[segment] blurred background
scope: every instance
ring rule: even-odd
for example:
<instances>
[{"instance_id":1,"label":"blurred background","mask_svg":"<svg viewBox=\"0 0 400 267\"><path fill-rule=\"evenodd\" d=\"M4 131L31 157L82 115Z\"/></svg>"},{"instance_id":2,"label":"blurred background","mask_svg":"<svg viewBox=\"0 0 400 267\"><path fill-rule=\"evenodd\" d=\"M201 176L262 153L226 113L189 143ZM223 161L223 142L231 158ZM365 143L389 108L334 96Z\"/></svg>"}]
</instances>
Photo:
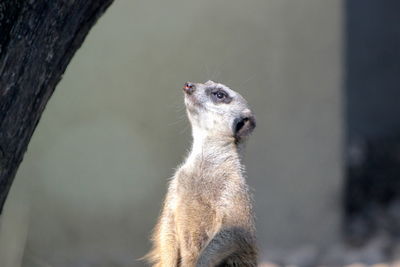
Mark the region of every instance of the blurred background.
<instances>
[{"instance_id":1,"label":"blurred background","mask_svg":"<svg viewBox=\"0 0 400 267\"><path fill-rule=\"evenodd\" d=\"M285 266L339 266L360 262L368 265L394 261L400 258L399 236L400 232L400 121L397 116L400 111L400 31L399 2L371 0L360 1L278 0L160 1L117 0L93 28L81 49L77 52L49 103L32 139L9 196L0 223L0 267L97 266L146 266L138 260L150 249L149 236L158 216L168 180L182 161L191 143L190 129L185 113L181 88L186 81L203 82L210 79L221 82L240 92L249 102L257 117L258 126L247 145L245 156L249 186L253 189L261 260Z\"/></svg>"}]
</instances>

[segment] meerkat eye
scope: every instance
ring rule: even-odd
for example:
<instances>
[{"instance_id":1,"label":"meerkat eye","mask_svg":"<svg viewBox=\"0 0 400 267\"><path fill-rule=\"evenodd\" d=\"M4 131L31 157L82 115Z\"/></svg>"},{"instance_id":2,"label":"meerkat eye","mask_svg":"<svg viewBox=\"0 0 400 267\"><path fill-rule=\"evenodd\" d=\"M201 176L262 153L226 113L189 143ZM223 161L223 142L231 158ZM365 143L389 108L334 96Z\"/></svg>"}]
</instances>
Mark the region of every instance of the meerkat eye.
<instances>
[{"instance_id":1,"label":"meerkat eye","mask_svg":"<svg viewBox=\"0 0 400 267\"><path fill-rule=\"evenodd\" d=\"M219 99L222 99L226 97L226 94L224 92L220 91L216 93L216 97Z\"/></svg>"},{"instance_id":2,"label":"meerkat eye","mask_svg":"<svg viewBox=\"0 0 400 267\"><path fill-rule=\"evenodd\" d=\"M217 91L213 93L215 97L219 100L222 100L227 97L227 94L223 91Z\"/></svg>"},{"instance_id":3,"label":"meerkat eye","mask_svg":"<svg viewBox=\"0 0 400 267\"><path fill-rule=\"evenodd\" d=\"M229 96L227 92L221 89L211 92L211 97L214 103L223 103L227 104L231 102L232 98L232 97Z\"/></svg>"}]
</instances>

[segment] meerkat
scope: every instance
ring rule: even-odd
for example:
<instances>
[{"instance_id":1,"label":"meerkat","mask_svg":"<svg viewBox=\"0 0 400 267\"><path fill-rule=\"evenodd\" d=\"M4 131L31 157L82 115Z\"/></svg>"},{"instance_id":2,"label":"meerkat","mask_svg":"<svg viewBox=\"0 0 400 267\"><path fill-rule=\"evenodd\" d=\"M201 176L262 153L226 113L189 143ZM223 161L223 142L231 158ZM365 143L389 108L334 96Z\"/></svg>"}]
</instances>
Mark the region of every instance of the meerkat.
<instances>
[{"instance_id":1,"label":"meerkat","mask_svg":"<svg viewBox=\"0 0 400 267\"><path fill-rule=\"evenodd\" d=\"M244 170L239 153L240 148L246 138L255 127L255 119L246 101L241 95L222 84L209 81L205 83L186 83L184 87L185 102L187 114L192 127L193 144L190 153L184 162L178 169L170 182L163 209L153 234L153 248L146 258L156 267L188 267L257 266L257 254L254 222L251 197L243 174Z\"/></svg>"}]
</instances>

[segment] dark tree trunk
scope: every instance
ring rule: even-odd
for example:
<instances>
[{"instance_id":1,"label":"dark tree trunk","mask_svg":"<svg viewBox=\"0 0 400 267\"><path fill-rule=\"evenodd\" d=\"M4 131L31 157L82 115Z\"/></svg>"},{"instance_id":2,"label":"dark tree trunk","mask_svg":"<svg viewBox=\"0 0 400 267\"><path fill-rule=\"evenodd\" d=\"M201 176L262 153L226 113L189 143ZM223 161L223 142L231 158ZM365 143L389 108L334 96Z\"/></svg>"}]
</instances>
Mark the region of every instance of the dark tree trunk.
<instances>
[{"instance_id":1,"label":"dark tree trunk","mask_svg":"<svg viewBox=\"0 0 400 267\"><path fill-rule=\"evenodd\" d=\"M87 34L98 18L102 15L113 0L2 0L0 4L0 214L11 185L35 128L48 101L61 77L75 52L81 45Z\"/></svg>"}]
</instances>

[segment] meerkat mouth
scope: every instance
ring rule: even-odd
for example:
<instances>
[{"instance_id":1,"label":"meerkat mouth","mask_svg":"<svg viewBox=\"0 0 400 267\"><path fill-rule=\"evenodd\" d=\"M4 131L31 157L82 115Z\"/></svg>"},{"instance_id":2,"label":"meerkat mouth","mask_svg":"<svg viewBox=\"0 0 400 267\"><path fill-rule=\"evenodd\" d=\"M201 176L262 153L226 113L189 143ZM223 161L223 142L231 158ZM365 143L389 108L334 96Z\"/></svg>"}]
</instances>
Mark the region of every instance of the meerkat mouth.
<instances>
[{"instance_id":1,"label":"meerkat mouth","mask_svg":"<svg viewBox=\"0 0 400 267\"><path fill-rule=\"evenodd\" d=\"M185 105L188 111L194 113L198 113L199 111L200 110L204 108L203 104L199 101L198 100L195 95L189 95L185 94Z\"/></svg>"}]
</instances>

